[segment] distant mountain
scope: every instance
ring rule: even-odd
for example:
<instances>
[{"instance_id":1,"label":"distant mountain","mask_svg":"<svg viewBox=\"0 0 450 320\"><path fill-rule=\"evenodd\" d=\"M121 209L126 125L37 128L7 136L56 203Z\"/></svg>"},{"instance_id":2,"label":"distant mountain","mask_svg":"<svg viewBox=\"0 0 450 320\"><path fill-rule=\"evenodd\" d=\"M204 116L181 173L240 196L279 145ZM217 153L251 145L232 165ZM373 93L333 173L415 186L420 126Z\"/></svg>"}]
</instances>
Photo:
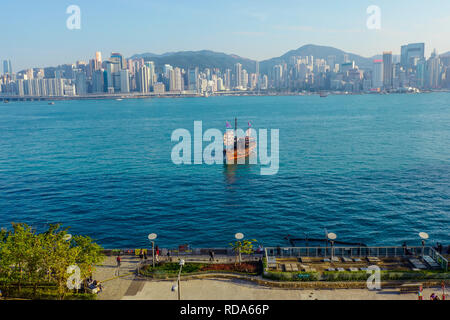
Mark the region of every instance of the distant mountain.
<instances>
[{"instance_id":1,"label":"distant mountain","mask_svg":"<svg viewBox=\"0 0 450 320\"><path fill-rule=\"evenodd\" d=\"M164 53L160 55L151 53L136 54L131 57L132 59L137 58L142 58L145 60L150 60L155 62L156 68L162 68L165 64L169 64L175 67L180 67L186 69L197 66L201 69L207 68L232 69L236 63L241 63L244 69L245 69L249 72L255 72L255 61L235 55L222 53L206 50L199 51L185 51Z\"/></svg>"},{"instance_id":2,"label":"distant mountain","mask_svg":"<svg viewBox=\"0 0 450 320\"><path fill-rule=\"evenodd\" d=\"M208 50L203 50L199 51L190 51L170 52L162 54L146 53L136 54L131 57L132 59L141 58L148 60L154 61L157 68L160 69L166 64L186 69L197 66L201 69L208 68L233 69L234 65L239 62L249 72L255 72L255 62L257 61L235 55L216 52ZM344 55L348 55L349 61L354 61L362 69L371 69L373 65L373 61L374 57L368 58L364 57L338 49L331 47L308 44L297 49L289 51L281 56L262 61L260 63L260 73L267 73L277 64L284 62L289 62L289 58L293 56L314 56L315 58L326 59L330 56L336 56L336 63L342 63L344 60Z\"/></svg>"},{"instance_id":3,"label":"distant mountain","mask_svg":"<svg viewBox=\"0 0 450 320\"><path fill-rule=\"evenodd\" d=\"M283 62L287 63L292 56L314 56L315 58L326 59L330 56L336 56L336 63L342 63L345 54L347 54L350 61L354 60L356 64L362 69L368 69L372 68L372 59L363 57L355 54L349 53L333 47L323 46L309 44L301 47L295 50L292 50L279 57L274 58L260 62L260 69L262 73L267 73L274 66Z\"/></svg>"}]
</instances>

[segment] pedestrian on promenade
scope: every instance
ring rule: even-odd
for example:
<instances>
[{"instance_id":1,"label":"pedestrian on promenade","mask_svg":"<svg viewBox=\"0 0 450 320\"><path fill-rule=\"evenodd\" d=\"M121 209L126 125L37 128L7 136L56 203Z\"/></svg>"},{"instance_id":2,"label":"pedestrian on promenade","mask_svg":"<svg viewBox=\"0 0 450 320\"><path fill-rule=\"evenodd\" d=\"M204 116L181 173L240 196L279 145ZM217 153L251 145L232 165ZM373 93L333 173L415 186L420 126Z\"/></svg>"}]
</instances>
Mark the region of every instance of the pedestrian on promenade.
<instances>
[{"instance_id":1,"label":"pedestrian on promenade","mask_svg":"<svg viewBox=\"0 0 450 320\"><path fill-rule=\"evenodd\" d=\"M159 255L160 253L159 248L156 244L155 250L156 256L156 262L159 262Z\"/></svg>"},{"instance_id":2,"label":"pedestrian on promenade","mask_svg":"<svg viewBox=\"0 0 450 320\"><path fill-rule=\"evenodd\" d=\"M147 256L147 250L144 250L144 260L146 261L148 257Z\"/></svg>"},{"instance_id":3,"label":"pedestrian on promenade","mask_svg":"<svg viewBox=\"0 0 450 320\"><path fill-rule=\"evenodd\" d=\"M261 244L260 244L257 249L257 253L259 254L263 252L263 248Z\"/></svg>"},{"instance_id":4,"label":"pedestrian on promenade","mask_svg":"<svg viewBox=\"0 0 450 320\"><path fill-rule=\"evenodd\" d=\"M209 251L210 259L208 260L213 261L214 261L214 251L212 250Z\"/></svg>"},{"instance_id":5,"label":"pedestrian on promenade","mask_svg":"<svg viewBox=\"0 0 450 320\"><path fill-rule=\"evenodd\" d=\"M167 253L167 257L169 262L171 262L172 261L171 256L170 250L168 250Z\"/></svg>"},{"instance_id":6,"label":"pedestrian on promenade","mask_svg":"<svg viewBox=\"0 0 450 320\"><path fill-rule=\"evenodd\" d=\"M143 249L140 249L139 258L140 258L140 262L141 264L144 258Z\"/></svg>"},{"instance_id":7,"label":"pedestrian on promenade","mask_svg":"<svg viewBox=\"0 0 450 320\"><path fill-rule=\"evenodd\" d=\"M120 252L116 258L117 266L117 268L115 273L118 277L120 275L120 271L121 261Z\"/></svg>"},{"instance_id":8,"label":"pedestrian on promenade","mask_svg":"<svg viewBox=\"0 0 450 320\"><path fill-rule=\"evenodd\" d=\"M419 286L418 296L418 300L423 300L423 287L421 286Z\"/></svg>"}]
</instances>

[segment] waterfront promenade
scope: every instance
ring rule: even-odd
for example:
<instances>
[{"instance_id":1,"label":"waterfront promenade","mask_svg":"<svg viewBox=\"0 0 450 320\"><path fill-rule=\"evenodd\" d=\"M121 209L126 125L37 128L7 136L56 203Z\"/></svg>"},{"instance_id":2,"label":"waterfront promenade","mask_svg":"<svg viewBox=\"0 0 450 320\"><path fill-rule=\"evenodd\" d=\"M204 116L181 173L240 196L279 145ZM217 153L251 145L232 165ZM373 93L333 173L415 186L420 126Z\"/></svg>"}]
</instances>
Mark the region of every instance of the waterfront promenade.
<instances>
[{"instance_id":1,"label":"waterfront promenade","mask_svg":"<svg viewBox=\"0 0 450 320\"><path fill-rule=\"evenodd\" d=\"M234 279L211 275L207 278L200 279L192 278L182 278L181 285L181 299L198 300L236 300L243 299L256 300L260 299L275 300L349 300L353 299L364 300L417 300L417 293L400 293L399 288L386 287L379 291L371 291L359 288L342 289L292 288L279 288L261 285L255 282L242 279ZM104 265L98 266L94 274L94 278L103 283L104 289L97 297L101 300L177 300L177 293L171 290L175 280L152 280L136 276L136 270L139 265L139 258L132 256L123 256L119 278L116 274L117 270L115 256L105 257ZM424 299L427 300L432 293L441 294L440 286L429 288L424 288Z\"/></svg>"}]
</instances>

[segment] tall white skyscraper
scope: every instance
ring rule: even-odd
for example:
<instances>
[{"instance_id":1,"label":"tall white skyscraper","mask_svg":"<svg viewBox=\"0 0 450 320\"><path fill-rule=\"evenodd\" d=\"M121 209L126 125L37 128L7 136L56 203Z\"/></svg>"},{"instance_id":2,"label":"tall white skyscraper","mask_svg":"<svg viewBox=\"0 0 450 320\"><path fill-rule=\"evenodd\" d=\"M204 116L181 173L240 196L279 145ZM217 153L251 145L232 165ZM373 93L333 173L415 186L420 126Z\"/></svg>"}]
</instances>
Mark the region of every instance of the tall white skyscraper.
<instances>
[{"instance_id":1,"label":"tall white skyscraper","mask_svg":"<svg viewBox=\"0 0 450 320\"><path fill-rule=\"evenodd\" d=\"M235 87L240 87L242 82L242 64L238 63L236 63L235 66L234 75L235 73Z\"/></svg>"},{"instance_id":2,"label":"tall white skyscraper","mask_svg":"<svg viewBox=\"0 0 450 320\"><path fill-rule=\"evenodd\" d=\"M145 65L141 67L140 67L137 73L137 85L140 93L148 93L149 91L149 68Z\"/></svg>"}]
</instances>

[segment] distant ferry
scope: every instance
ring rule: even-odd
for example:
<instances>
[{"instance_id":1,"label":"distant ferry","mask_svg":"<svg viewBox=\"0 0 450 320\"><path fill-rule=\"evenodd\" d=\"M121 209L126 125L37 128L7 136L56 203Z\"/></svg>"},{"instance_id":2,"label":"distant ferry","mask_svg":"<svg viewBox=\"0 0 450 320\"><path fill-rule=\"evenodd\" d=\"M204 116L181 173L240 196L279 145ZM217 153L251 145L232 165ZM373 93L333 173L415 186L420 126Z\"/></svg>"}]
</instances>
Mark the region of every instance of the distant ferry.
<instances>
[{"instance_id":1,"label":"distant ferry","mask_svg":"<svg viewBox=\"0 0 450 320\"><path fill-rule=\"evenodd\" d=\"M328 95L328 93L324 92L320 92L320 97L327 97Z\"/></svg>"},{"instance_id":2,"label":"distant ferry","mask_svg":"<svg viewBox=\"0 0 450 320\"><path fill-rule=\"evenodd\" d=\"M236 159L247 158L256 147L256 139L251 137L250 136L250 129L251 125L249 121L249 127L244 138L238 138L236 133L237 131L237 118L235 118L235 129L230 131L231 126L227 121L227 131L224 135L224 151L223 149L224 156L224 160L226 159L226 164L234 164Z\"/></svg>"},{"instance_id":3,"label":"distant ferry","mask_svg":"<svg viewBox=\"0 0 450 320\"><path fill-rule=\"evenodd\" d=\"M120 98L118 98L114 100L118 101L122 101L124 99Z\"/></svg>"},{"instance_id":4,"label":"distant ferry","mask_svg":"<svg viewBox=\"0 0 450 320\"><path fill-rule=\"evenodd\" d=\"M56 103L52 102L49 102L48 105L54 105Z\"/></svg>"}]
</instances>

